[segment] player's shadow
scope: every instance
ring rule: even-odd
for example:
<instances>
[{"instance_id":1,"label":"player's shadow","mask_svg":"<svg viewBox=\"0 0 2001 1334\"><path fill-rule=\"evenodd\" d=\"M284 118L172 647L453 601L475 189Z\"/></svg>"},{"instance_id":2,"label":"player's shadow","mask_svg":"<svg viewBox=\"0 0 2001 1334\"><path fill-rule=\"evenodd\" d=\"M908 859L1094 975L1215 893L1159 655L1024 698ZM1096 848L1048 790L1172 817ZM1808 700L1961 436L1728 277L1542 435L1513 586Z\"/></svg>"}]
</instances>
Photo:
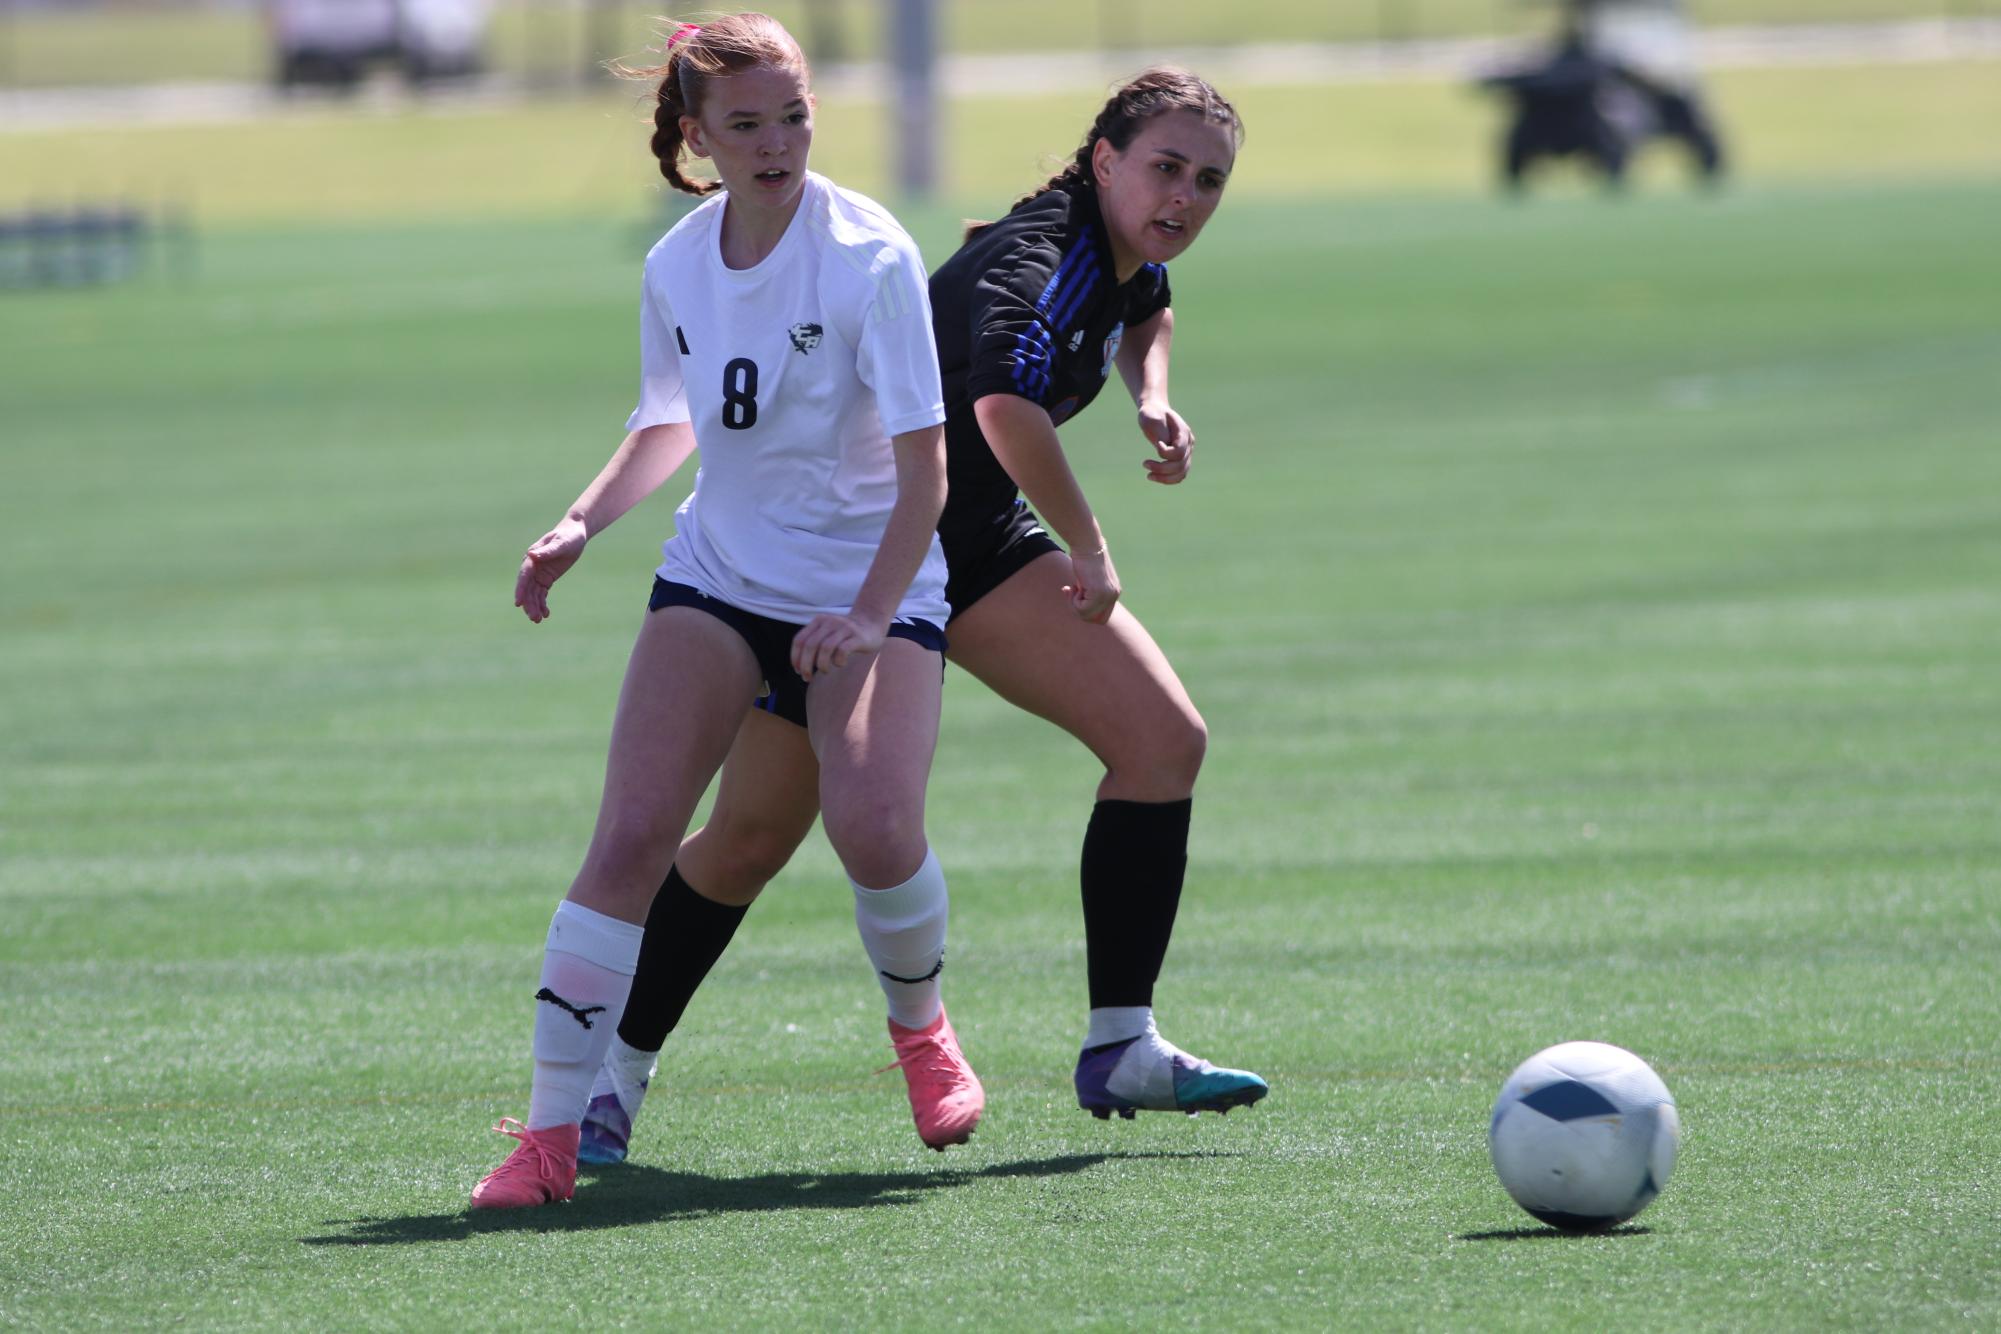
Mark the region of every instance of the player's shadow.
<instances>
[{"instance_id":1,"label":"player's shadow","mask_svg":"<svg viewBox=\"0 0 2001 1334\"><path fill-rule=\"evenodd\" d=\"M453 1241L496 1231L556 1232L619 1227L731 1213L804 1209L852 1209L911 1204L931 1193L985 1180L1070 1175L1111 1159L1228 1157L1221 1153L1194 1151L1079 1154L990 1165L976 1169L894 1173L770 1174L748 1177L714 1177L635 1164L580 1169L580 1189L571 1202L557 1207L331 1220L325 1226L347 1230L299 1239L308 1245L377 1245Z\"/></svg>"},{"instance_id":2,"label":"player's shadow","mask_svg":"<svg viewBox=\"0 0 2001 1334\"><path fill-rule=\"evenodd\" d=\"M1582 1232L1567 1231L1548 1226L1536 1226L1458 1234L1454 1239L1460 1241L1585 1240L1596 1238L1642 1236L1651 1234L1650 1228L1632 1223L1598 1231Z\"/></svg>"}]
</instances>

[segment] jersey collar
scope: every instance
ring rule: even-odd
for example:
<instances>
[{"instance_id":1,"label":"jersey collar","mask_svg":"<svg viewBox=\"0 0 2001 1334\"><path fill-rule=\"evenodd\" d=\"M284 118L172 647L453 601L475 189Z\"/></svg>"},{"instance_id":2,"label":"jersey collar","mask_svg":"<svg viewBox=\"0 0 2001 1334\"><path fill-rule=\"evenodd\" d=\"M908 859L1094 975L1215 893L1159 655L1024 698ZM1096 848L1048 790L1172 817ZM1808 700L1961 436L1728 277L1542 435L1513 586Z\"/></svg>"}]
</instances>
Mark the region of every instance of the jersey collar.
<instances>
[{"instance_id":1,"label":"jersey collar","mask_svg":"<svg viewBox=\"0 0 2001 1334\"><path fill-rule=\"evenodd\" d=\"M742 284L754 283L783 266L786 256L799 244L798 238L808 224L807 214L816 207L823 180L815 172L807 171L798 205L779 241L767 255L755 265L744 269L734 269L724 263L721 248L724 209L718 209L707 244L714 266L731 282Z\"/></svg>"}]
</instances>

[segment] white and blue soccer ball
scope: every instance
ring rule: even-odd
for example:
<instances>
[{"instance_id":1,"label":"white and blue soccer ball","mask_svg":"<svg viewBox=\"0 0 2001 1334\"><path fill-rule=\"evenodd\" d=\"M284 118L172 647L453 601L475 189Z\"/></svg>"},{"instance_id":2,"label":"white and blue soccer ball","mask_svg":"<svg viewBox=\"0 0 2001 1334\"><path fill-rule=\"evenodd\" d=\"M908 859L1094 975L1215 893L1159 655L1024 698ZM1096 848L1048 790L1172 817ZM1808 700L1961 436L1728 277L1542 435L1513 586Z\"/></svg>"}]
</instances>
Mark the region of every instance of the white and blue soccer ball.
<instances>
[{"instance_id":1,"label":"white and blue soccer ball","mask_svg":"<svg viewBox=\"0 0 2001 1334\"><path fill-rule=\"evenodd\" d=\"M1639 1056L1611 1044L1579 1041L1552 1046L1525 1060L1506 1080L1493 1110L1489 1134L1490 1155L1501 1183L1519 1205L1538 1220L1566 1231L1592 1231L1613 1227L1642 1212L1666 1183L1676 1160L1680 1135L1677 1109L1665 1084Z\"/></svg>"}]
</instances>

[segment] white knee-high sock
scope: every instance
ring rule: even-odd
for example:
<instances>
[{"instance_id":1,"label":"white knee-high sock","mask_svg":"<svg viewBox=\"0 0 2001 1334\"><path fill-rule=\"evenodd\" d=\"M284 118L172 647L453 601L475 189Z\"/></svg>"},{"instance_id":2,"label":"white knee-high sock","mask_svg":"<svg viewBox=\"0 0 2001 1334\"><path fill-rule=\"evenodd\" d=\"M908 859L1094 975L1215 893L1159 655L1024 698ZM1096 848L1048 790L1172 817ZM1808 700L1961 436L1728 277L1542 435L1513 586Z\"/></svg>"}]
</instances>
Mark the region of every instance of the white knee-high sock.
<instances>
[{"instance_id":1,"label":"white knee-high sock","mask_svg":"<svg viewBox=\"0 0 2001 1334\"><path fill-rule=\"evenodd\" d=\"M535 1070L527 1126L532 1130L581 1122L591 1085L618 1025L636 967L643 929L565 900L556 910L548 932L534 1031Z\"/></svg>"},{"instance_id":2,"label":"white knee-high sock","mask_svg":"<svg viewBox=\"0 0 2001 1334\"><path fill-rule=\"evenodd\" d=\"M949 908L946 880L934 853L928 849L922 865L908 881L887 889L869 889L853 881L856 919L860 934L888 1003L889 1016L904 1027L922 1029L937 1019L942 1006L939 979L943 964Z\"/></svg>"}]
</instances>

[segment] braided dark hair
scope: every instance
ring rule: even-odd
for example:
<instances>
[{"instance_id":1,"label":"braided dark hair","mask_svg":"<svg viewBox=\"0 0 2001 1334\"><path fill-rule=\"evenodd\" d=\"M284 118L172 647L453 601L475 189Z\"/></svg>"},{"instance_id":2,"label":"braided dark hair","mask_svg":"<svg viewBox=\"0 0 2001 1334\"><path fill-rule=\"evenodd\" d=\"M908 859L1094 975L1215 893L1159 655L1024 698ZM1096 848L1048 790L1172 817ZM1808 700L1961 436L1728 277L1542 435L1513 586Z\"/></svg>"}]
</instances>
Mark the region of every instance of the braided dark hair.
<instances>
[{"instance_id":1,"label":"braided dark hair","mask_svg":"<svg viewBox=\"0 0 2001 1334\"><path fill-rule=\"evenodd\" d=\"M1075 153L1048 181L1015 201L1010 211L1052 190L1077 190L1093 183L1093 156L1098 142L1103 139L1122 152L1129 147L1147 121L1171 111L1190 111L1229 129L1237 146L1242 146L1244 126L1235 107L1204 79L1182 68L1156 65L1145 70L1113 91ZM965 236L968 240L990 224L986 222L967 222Z\"/></svg>"},{"instance_id":2,"label":"braided dark hair","mask_svg":"<svg viewBox=\"0 0 2001 1334\"><path fill-rule=\"evenodd\" d=\"M699 117L709 80L759 67L795 71L810 85L810 68L798 43L777 20L759 12L747 12L723 17L705 24L679 23L665 39L665 61L654 67L634 67L615 62L610 68L620 77L657 81L650 146L662 176L675 189L702 197L723 188L717 179L690 179L682 174L681 163L686 144L679 122L683 116Z\"/></svg>"}]
</instances>

